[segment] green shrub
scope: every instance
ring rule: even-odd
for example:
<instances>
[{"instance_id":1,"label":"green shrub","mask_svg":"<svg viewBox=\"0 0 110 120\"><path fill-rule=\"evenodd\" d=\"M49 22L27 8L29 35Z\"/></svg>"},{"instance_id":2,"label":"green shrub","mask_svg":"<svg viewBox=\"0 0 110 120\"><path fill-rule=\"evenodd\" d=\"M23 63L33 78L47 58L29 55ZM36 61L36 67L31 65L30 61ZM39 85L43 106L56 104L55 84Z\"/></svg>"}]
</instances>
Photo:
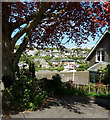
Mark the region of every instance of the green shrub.
<instances>
[{"instance_id":1,"label":"green shrub","mask_svg":"<svg viewBox=\"0 0 110 120\"><path fill-rule=\"evenodd\" d=\"M65 69L64 68L61 64L61 66L57 67L57 71L61 71Z\"/></svg>"},{"instance_id":2,"label":"green shrub","mask_svg":"<svg viewBox=\"0 0 110 120\"><path fill-rule=\"evenodd\" d=\"M53 85L54 89L56 88L60 88L62 84L60 75L59 74L55 74L57 75L52 76L53 81Z\"/></svg>"},{"instance_id":3,"label":"green shrub","mask_svg":"<svg viewBox=\"0 0 110 120\"><path fill-rule=\"evenodd\" d=\"M77 71L83 71L89 68L89 63L85 63L87 64L83 64L79 65L79 68L78 66Z\"/></svg>"},{"instance_id":4,"label":"green shrub","mask_svg":"<svg viewBox=\"0 0 110 120\"><path fill-rule=\"evenodd\" d=\"M42 103L44 98L46 97L46 93L42 91L43 90L38 91L39 86L36 83L36 79L29 78L26 76L21 76L20 80L14 82L13 86L9 89L7 89L4 91L5 95L8 95L8 100L9 100L11 104L16 104L14 105L18 104L20 109L24 110L26 109L33 110L35 109Z\"/></svg>"},{"instance_id":5,"label":"green shrub","mask_svg":"<svg viewBox=\"0 0 110 120\"><path fill-rule=\"evenodd\" d=\"M52 80L47 80L45 83L45 88L49 96L52 96L58 93L60 88L61 88L62 84L60 75L59 74L55 74L57 75L52 76Z\"/></svg>"},{"instance_id":6,"label":"green shrub","mask_svg":"<svg viewBox=\"0 0 110 120\"><path fill-rule=\"evenodd\" d=\"M105 85L106 84L110 84L110 65L108 65L105 70L106 70L104 75L104 79L103 77L102 81Z\"/></svg>"}]
</instances>

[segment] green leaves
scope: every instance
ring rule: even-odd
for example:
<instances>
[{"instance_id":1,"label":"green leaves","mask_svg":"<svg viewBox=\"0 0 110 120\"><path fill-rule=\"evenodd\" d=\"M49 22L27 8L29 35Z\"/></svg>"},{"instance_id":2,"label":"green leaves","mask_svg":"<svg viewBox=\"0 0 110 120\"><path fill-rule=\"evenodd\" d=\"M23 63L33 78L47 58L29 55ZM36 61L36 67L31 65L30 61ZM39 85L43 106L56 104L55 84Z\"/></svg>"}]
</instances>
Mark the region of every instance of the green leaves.
<instances>
[{"instance_id":1,"label":"green leaves","mask_svg":"<svg viewBox=\"0 0 110 120\"><path fill-rule=\"evenodd\" d=\"M88 67L89 69L89 63L85 64L78 65L80 66L77 68L77 71L83 71L87 69Z\"/></svg>"}]
</instances>

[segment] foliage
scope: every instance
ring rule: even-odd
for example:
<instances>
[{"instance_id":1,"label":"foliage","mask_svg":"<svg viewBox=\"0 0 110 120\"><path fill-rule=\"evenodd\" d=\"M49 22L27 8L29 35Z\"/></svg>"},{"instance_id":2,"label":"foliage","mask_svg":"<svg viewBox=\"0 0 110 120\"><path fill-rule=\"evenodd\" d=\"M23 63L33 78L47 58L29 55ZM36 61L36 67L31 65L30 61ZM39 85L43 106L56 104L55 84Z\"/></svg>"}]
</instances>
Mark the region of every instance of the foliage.
<instances>
[{"instance_id":1,"label":"foliage","mask_svg":"<svg viewBox=\"0 0 110 120\"><path fill-rule=\"evenodd\" d=\"M46 62L48 62L48 63L52 68L52 63L51 62L47 60Z\"/></svg>"},{"instance_id":2,"label":"foliage","mask_svg":"<svg viewBox=\"0 0 110 120\"><path fill-rule=\"evenodd\" d=\"M35 77L35 67L33 62L29 64L29 71L34 79Z\"/></svg>"},{"instance_id":3,"label":"foliage","mask_svg":"<svg viewBox=\"0 0 110 120\"><path fill-rule=\"evenodd\" d=\"M106 70L104 76L103 80L101 81L105 84L110 84L110 65L108 65L105 70Z\"/></svg>"},{"instance_id":4,"label":"foliage","mask_svg":"<svg viewBox=\"0 0 110 120\"><path fill-rule=\"evenodd\" d=\"M85 3L80 2L74 3L76 2L71 3L67 2L59 2L53 3L55 2L41 3L37 2L33 3L19 2L21 3L14 2L10 3L3 3L3 22L5 25L5 20L10 23L9 29L10 27L12 32L17 28L20 28L21 25L26 24L28 25L23 28L25 28L30 24L30 25L28 29L25 29L26 33L31 35L31 40L30 44L34 46L32 42L36 42L38 45L42 46L46 46L50 44L58 46L56 47L61 46L61 41L58 39L63 39L66 34L68 37L67 41L69 42L70 39L79 45L84 42L85 43L86 43L89 35L92 35L89 33L93 33L92 38L95 38L95 34L98 30L99 29L100 30L102 26L108 26L109 22L107 18L109 16L108 12L109 10L108 8L109 2L105 2L101 4L100 2L95 3L93 2L83 2ZM19 36L16 37L17 41L24 33L24 29L23 29L22 26L20 30L23 32L20 32ZM33 20L35 19L36 20L31 23L29 22ZM45 23L45 21L47 25L43 25L42 23ZM80 30L77 27L81 25ZM55 12L56 10L56 14L54 13L53 12L53 8ZM30 28L32 28L32 31L30 31ZM63 30L60 33L59 30ZM85 30L89 30L86 33ZM75 24L73 28L73 23ZM44 34L44 31L45 31L46 34ZM16 26L14 26L15 24L16 22ZM64 26L62 29L62 25ZM72 31L74 31L74 35L73 33ZM28 9L28 10L25 9L29 8ZM12 38L15 39L15 37ZM9 11L8 13L6 12ZM99 14L100 11L100 16ZM38 14L41 13L40 15ZM105 13L106 15L103 14ZM10 19L8 20L5 19ZM44 29L43 31L42 28ZM56 40L54 39L57 38Z\"/></svg>"},{"instance_id":5,"label":"foliage","mask_svg":"<svg viewBox=\"0 0 110 120\"><path fill-rule=\"evenodd\" d=\"M110 84L110 65L107 65L107 67L103 69L103 68L98 69L98 71L97 71L99 74L99 78L97 79L101 79L102 83L106 84ZM100 70L100 74L99 72Z\"/></svg>"},{"instance_id":6,"label":"foliage","mask_svg":"<svg viewBox=\"0 0 110 120\"><path fill-rule=\"evenodd\" d=\"M34 110L38 108L38 107L43 101L46 97L46 92L40 91L38 91L39 86L36 83L36 79L30 78L29 78L26 76L21 76L20 80L14 82L13 86L9 89L6 89L4 92L5 95L7 96L11 106L14 104L15 105L17 104L19 109L24 110L28 109L30 110Z\"/></svg>"},{"instance_id":7,"label":"foliage","mask_svg":"<svg viewBox=\"0 0 110 120\"><path fill-rule=\"evenodd\" d=\"M87 64L83 64L79 65L79 68L78 66L77 71L83 71L89 68L89 63L85 63Z\"/></svg>"},{"instance_id":8,"label":"foliage","mask_svg":"<svg viewBox=\"0 0 110 120\"><path fill-rule=\"evenodd\" d=\"M13 86L9 89L7 87L3 93L3 106L8 106L9 108L13 110L17 109L22 110L28 110L32 111L38 109L41 104L49 97L56 96L68 95L85 96L98 97L103 98L110 99L110 93L105 94L99 93L101 94L94 92L96 91L91 91L89 94L88 87L86 91L84 91L81 89L77 89L68 87L66 84L64 86L61 81L61 77L57 74L52 77L52 80L46 80L45 78L44 83L45 85L43 89L41 87L40 89L37 83L36 85L36 79L30 78L29 78L26 76L21 76L20 80L14 82ZM4 107L2 108L5 109Z\"/></svg>"},{"instance_id":9,"label":"foliage","mask_svg":"<svg viewBox=\"0 0 110 120\"><path fill-rule=\"evenodd\" d=\"M54 71L55 70L60 71L64 70L64 67L62 66L57 67L59 68L41 68L35 67L35 71L39 72L37 71L41 70L47 70Z\"/></svg>"},{"instance_id":10,"label":"foliage","mask_svg":"<svg viewBox=\"0 0 110 120\"><path fill-rule=\"evenodd\" d=\"M52 80L50 80L46 81L45 85L45 89L40 88L40 87L37 83L36 79L30 78L32 77L28 77L24 75L21 76L19 80L15 81L13 85L9 90L7 87L3 93L3 101L7 102L4 104L10 104L10 109L12 109L13 111L13 107L15 110L15 108L20 110L25 110L27 109L32 111L37 109L41 104L48 96L52 96L58 93L59 89L60 89L62 84L61 83L61 77L57 74L52 77ZM17 108L16 107L17 104ZM4 107L3 109L5 109Z\"/></svg>"},{"instance_id":11,"label":"foliage","mask_svg":"<svg viewBox=\"0 0 110 120\"><path fill-rule=\"evenodd\" d=\"M19 61L22 61L27 63L28 59L25 55L23 55L21 56Z\"/></svg>"},{"instance_id":12,"label":"foliage","mask_svg":"<svg viewBox=\"0 0 110 120\"><path fill-rule=\"evenodd\" d=\"M61 64L61 66L57 67L57 71L59 71L59 72L65 69L64 68Z\"/></svg>"},{"instance_id":13,"label":"foliage","mask_svg":"<svg viewBox=\"0 0 110 120\"><path fill-rule=\"evenodd\" d=\"M58 92L59 92L62 85L61 78L59 74L55 74L57 75L52 76L52 80L48 80L46 83L45 90L46 88L47 93L51 96L58 94Z\"/></svg>"},{"instance_id":14,"label":"foliage","mask_svg":"<svg viewBox=\"0 0 110 120\"><path fill-rule=\"evenodd\" d=\"M61 87L61 78L59 74L55 74L57 75L52 76L54 86L52 87L57 88Z\"/></svg>"},{"instance_id":15,"label":"foliage","mask_svg":"<svg viewBox=\"0 0 110 120\"><path fill-rule=\"evenodd\" d=\"M25 63L30 64L30 62L32 62L35 56L28 56L26 52L24 55L23 53L19 60L20 61L27 62Z\"/></svg>"},{"instance_id":16,"label":"foliage","mask_svg":"<svg viewBox=\"0 0 110 120\"><path fill-rule=\"evenodd\" d=\"M77 71L84 71L85 70L85 66L86 65L82 64L77 68Z\"/></svg>"},{"instance_id":17,"label":"foliage","mask_svg":"<svg viewBox=\"0 0 110 120\"><path fill-rule=\"evenodd\" d=\"M20 45L15 45L15 48L13 49L18 50L19 46Z\"/></svg>"},{"instance_id":18,"label":"foliage","mask_svg":"<svg viewBox=\"0 0 110 120\"><path fill-rule=\"evenodd\" d=\"M87 92L86 91L85 95L93 97L103 98L106 99L110 99L110 93L105 93L107 94L103 93L98 94L95 92L89 92L91 93Z\"/></svg>"},{"instance_id":19,"label":"foliage","mask_svg":"<svg viewBox=\"0 0 110 120\"><path fill-rule=\"evenodd\" d=\"M2 78L2 80L4 84L5 87L7 88L11 87L9 86L13 84L12 78L8 75L4 75Z\"/></svg>"}]
</instances>

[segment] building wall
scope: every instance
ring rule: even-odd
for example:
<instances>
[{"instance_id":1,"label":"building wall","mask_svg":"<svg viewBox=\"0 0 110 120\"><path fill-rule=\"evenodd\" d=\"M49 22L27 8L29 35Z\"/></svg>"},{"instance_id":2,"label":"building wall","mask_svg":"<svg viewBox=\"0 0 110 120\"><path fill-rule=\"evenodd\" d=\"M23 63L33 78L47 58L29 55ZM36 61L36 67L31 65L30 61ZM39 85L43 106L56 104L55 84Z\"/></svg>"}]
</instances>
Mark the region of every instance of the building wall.
<instances>
[{"instance_id":1,"label":"building wall","mask_svg":"<svg viewBox=\"0 0 110 120\"><path fill-rule=\"evenodd\" d=\"M88 60L90 61L90 66L94 65L96 62L96 51L99 50L105 50L105 58L104 62L110 62L110 34L108 33L106 33L102 40L100 42L97 47L91 55Z\"/></svg>"},{"instance_id":2,"label":"building wall","mask_svg":"<svg viewBox=\"0 0 110 120\"><path fill-rule=\"evenodd\" d=\"M89 71L76 71L76 73L75 71L73 75L74 79L73 83L79 85L77 84L88 85L89 81Z\"/></svg>"},{"instance_id":3,"label":"building wall","mask_svg":"<svg viewBox=\"0 0 110 120\"><path fill-rule=\"evenodd\" d=\"M73 84L77 84L80 85L78 84L88 85L89 81L89 72L87 71L78 71L74 72L70 71L66 72L68 71L64 72L66 71L57 72L59 71L52 71L46 72L48 71L44 72L40 72L40 71L36 73L36 78L39 79L45 78L50 79L52 79L52 76L56 74L59 74L61 76L61 80L62 82L73 81Z\"/></svg>"}]
</instances>

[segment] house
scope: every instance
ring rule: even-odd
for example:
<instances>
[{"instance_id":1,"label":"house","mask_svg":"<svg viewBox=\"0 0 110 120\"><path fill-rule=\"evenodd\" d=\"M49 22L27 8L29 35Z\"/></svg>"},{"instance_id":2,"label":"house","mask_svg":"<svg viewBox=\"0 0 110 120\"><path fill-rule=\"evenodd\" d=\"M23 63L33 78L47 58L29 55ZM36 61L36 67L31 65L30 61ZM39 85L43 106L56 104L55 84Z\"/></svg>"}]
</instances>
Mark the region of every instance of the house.
<instances>
[{"instance_id":1,"label":"house","mask_svg":"<svg viewBox=\"0 0 110 120\"><path fill-rule=\"evenodd\" d=\"M103 68L105 68L109 63L110 65L110 31L107 29L100 38L97 42L95 46L92 48L90 52L87 56L85 60L90 62L90 68L88 69L90 78L90 82L96 82L97 77L98 75L97 73L98 69Z\"/></svg>"},{"instance_id":2,"label":"house","mask_svg":"<svg viewBox=\"0 0 110 120\"><path fill-rule=\"evenodd\" d=\"M55 49L54 48L53 53L59 53L61 51L57 49Z\"/></svg>"},{"instance_id":3,"label":"house","mask_svg":"<svg viewBox=\"0 0 110 120\"><path fill-rule=\"evenodd\" d=\"M39 60L40 64L40 67L43 68L50 68L51 67L48 62L45 62L47 61L43 59L39 59L40 61Z\"/></svg>"},{"instance_id":4,"label":"house","mask_svg":"<svg viewBox=\"0 0 110 120\"><path fill-rule=\"evenodd\" d=\"M50 52L42 51L40 51L39 54L40 57L44 57L49 56L51 57L52 56Z\"/></svg>"},{"instance_id":5,"label":"house","mask_svg":"<svg viewBox=\"0 0 110 120\"><path fill-rule=\"evenodd\" d=\"M53 52L52 54L55 58L59 58L60 57L59 53L57 53Z\"/></svg>"},{"instance_id":6,"label":"house","mask_svg":"<svg viewBox=\"0 0 110 120\"><path fill-rule=\"evenodd\" d=\"M73 61L75 60L69 59L61 59L61 64L63 65L64 69L74 69L75 62Z\"/></svg>"},{"instance_id":7,"label":"house","mask_svg":"<svg viewBox=\"0 0 110 120\"><path fill-rule=\"evenodd\" d=\"M71 50L67 49L64 51L64 55L68 57L71 57L72 55L72 54Z\"/></svg>"},{"instance_id":8,"label":"house","mask_svg":"<svg viewBox=\"0 0 110 120\"><path fill-rule=\"evenodd\" d=\"M33 49L33 50L26 49L25 52L26 52L28 56L35 56L35 54L39 51L37 49Z\"/></svg>"},{"instance_id":9,"label":"house","mask_svg":"<svg viewBox=\"0 0 110 120\"><path fill-rule=\"evenodd\" d=\"M54 68L56 68L60 65L58 61L56 60L50 60L51 63Z\"/></svg>"}]
</instances>

